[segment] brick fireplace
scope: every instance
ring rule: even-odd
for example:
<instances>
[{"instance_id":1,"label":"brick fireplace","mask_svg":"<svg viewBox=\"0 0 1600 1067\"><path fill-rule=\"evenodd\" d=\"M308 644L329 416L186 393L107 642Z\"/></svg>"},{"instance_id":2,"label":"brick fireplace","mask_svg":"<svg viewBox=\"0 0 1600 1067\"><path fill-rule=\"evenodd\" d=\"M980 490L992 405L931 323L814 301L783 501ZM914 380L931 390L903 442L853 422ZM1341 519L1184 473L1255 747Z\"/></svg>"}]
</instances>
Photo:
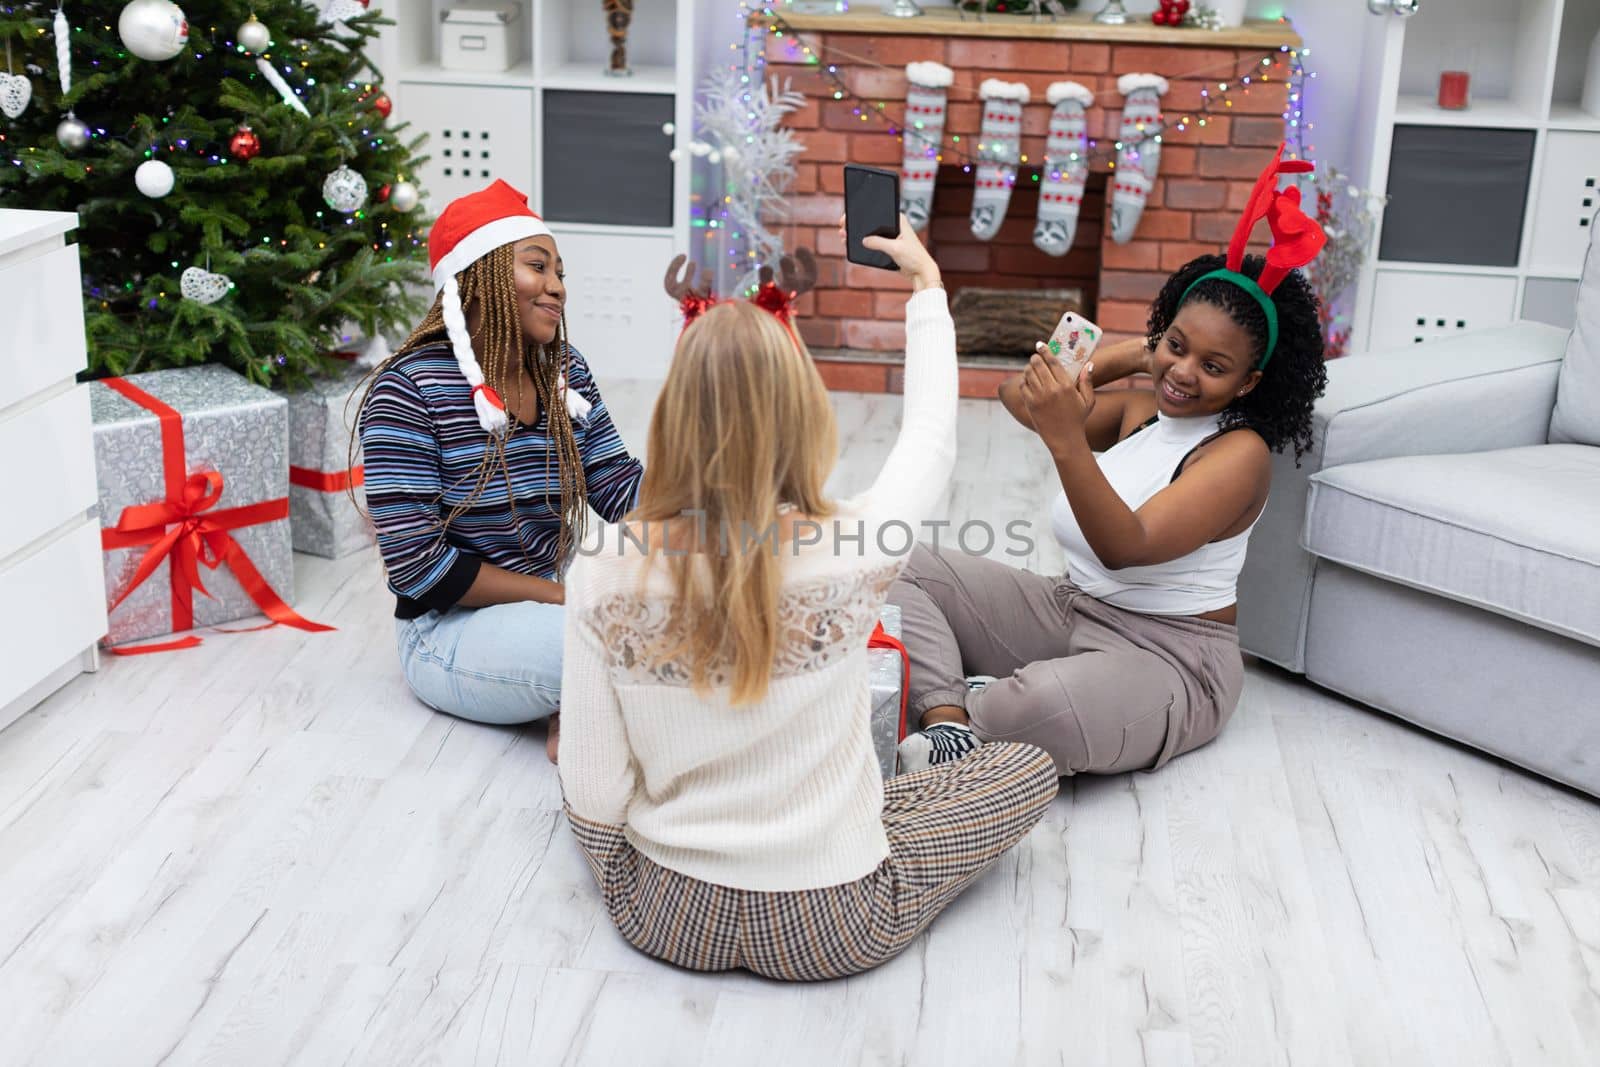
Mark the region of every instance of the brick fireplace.
<instances>
[{"instance_id":1,"label":"brick fireplace","mask_svg":"<svg viewBox=\"0 0 1600 1067\"><path fill-rule=\"evenodd\" d=\"M977 86L987 77L1027 83L1032 97L1024 111L1021 153L1034 164L1042 163L1050 108L1045 93L1051 81L1074 79L1100 94L1087 114L1089 137L1099 140L1073 249L1060 259L1036 250L1031 239L1038 199L1037 185L1020 176L1001 230L991 242L973 238L968 225L975 176L956 163L939 168L932 219L924 235L942 268L947 287L1080 288L1086 312L1113 337L1142 333L1149 304L1169 272L1200 253L1219 251L1228 239L1254 179L1282 138L1288 87L1277 78L1228 94L1229 105L1214 108L1205 127L1173 128L1179 116L1200 117L1201 89L1300 39L1286 24L1261 22L1222 32L1157 27L1145 21L1118 27L1096 25L1083 13L1054 22L996 15L981 23L938 10L913 19L889 19L872 10L838 15L789 16L787 22L802 38L768 36L768 75L792 82L809 100L787 123L806 144L790 199L789 243L816 248L821 266L818 288L801 300L801 330L833 389L897 392L904 344L904 283L885 272L846 263L835 225L843 210L842 164L848 161L898 170L903 146L890 129L904 112L906 62L936 59L955 70L944 137L976 142L982 113ZM1123 101L1114 89L1119 74L1158 73L1170 81L1159 175L1133 240L1118 246L1102 224L1106 215L1108 164ZM800 43L820 53L857 95L882 108L889 121L856 115L856 101L832 99L833 83L805 58ZM962 374L963 395L990 397L1009 368L967 365Z\"/></svg>"}]
</instances>

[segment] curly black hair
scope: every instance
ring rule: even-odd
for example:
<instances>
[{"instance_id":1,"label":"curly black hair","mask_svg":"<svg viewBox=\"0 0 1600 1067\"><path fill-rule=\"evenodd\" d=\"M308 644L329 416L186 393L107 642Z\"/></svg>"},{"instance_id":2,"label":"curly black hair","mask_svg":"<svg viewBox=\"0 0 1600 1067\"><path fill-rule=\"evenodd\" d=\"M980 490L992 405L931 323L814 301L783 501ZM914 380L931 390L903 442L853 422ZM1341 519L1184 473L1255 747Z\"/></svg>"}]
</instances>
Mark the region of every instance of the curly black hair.
<instances>
[{"instance_id":1,"label":"curly black hair","mask_svg":"<svg viewBox=\"0 0 1600 1067\"><path fill-rule=\"evenodd\" d=\"M1279 334L1276 348L1254 390L1235 400L1221 412L1222 428L1248 427L1259 433L1274 453L1293 445L1296 463L1312 445L1312 412L1315 400L1323 394L1327 382L1317 299L1302 272L1291 271L1270 295L1278 314ZM1211 304L1224 312L1251 336L1254 343L1252 360L1258 364L1267 344L1267 319L1259 303L1238 286L1220 279L1209 279L1196 285L1186 301ZM1223 255L1204 255L1193 260L1170 276L1149 309L1147 345L1153 352L1184 302L1184 293L1201 275L1227 266ZM1265 262L1261 256L1247 256L1240 272L1257 279Z\"/></svg>"}]
</instances>

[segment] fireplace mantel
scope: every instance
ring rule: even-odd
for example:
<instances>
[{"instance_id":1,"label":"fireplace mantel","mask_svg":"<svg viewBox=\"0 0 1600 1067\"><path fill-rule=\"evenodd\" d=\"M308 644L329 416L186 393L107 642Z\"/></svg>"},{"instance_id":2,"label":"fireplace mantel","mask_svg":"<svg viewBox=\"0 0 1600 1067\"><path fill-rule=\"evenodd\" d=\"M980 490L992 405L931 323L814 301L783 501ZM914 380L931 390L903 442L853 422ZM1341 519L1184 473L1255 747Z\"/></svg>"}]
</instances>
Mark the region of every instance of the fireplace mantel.
<instances>
[{"instance_id":1,"label":"fireplace mantel","mask_svg":"<svg viewBox=\"0 0 1600 1067\"><path fill-rule=\"evenodd\" d=\"M1038 19L1019 15L991 15L981 22L971 15L963 18L953 9L935 8L918 17L901 18L885 15L874 9L832 14L784 14L782 19L795 30L805 32L909 36L935 36L1078 41L1111 44L1134 44L1215 48L1274 49L1282 46L1299 47L1301 39L1288 22L1275 20L1248 19L1243 26L1214 31L1200 29L1163 27L1136 16L1123 25L1104 25L1093 21L1091 12L1075 12L1052 20L1048 16ZM764 16L757 14L752 18L764 22Z\"/></svg>"}]
</instances>

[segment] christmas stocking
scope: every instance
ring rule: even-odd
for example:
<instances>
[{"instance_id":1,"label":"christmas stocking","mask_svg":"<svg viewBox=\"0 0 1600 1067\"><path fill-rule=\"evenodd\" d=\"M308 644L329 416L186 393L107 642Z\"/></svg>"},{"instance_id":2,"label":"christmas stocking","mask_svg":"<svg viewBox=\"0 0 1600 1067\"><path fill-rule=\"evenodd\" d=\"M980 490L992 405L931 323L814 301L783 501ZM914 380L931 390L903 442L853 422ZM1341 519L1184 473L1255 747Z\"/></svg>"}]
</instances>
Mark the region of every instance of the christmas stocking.
<instances>
[{"instance_id":1,"label":"christmas stocking","mask_svg":"<svg viewBox=\"0 0 1600 1067\"><path fill-rule=\"evenodd\" d=\"M904 151L901 178L901 208L917 231L924 230L929 219L947 110L947 90L954 78L951 69L936 62L912 62L905 67L909 85L903 133Z\"/></svg>"},{"instance_id":2,"label":"christmas stocking","mask_svg":"<svg viewBox=\"0 0 1600 1067\"><path fill-rule=\"evenodd\" d=\"M1072 246L1088 171L1088 156L1084 109L1093 103L1094 93L1076 81L1055 82L1048 88L1048 99L1053 108L1048 131L1045 163L1033 243L1040 250L1053 256L1064 256Z\"/></svg>"},{"instance_id":3,"label":"christmas stocking","mask_svg":"<svg viewBox=\"0 0 1600 1067\"><path fill-rule=\"evenodd\" d=\"M1112 239L1119 244L1126 244L1133 236L1159 168L1160 141L1163 125L1160 97L1168 91L1168 81L1154 74L1126 74L1118 79L1118 89L1125 99L1119 135L1120 145L1112 184L1111 217Z\"/></svg>"},{"instance_id":4,"label":"christmas stocking","mask_svg":"<svg viewBox=\"0 0 1600 1067\"><path fill-rule=\"evenodd\" d=\"M1026 84L987 79L980 87L984 108L979 137L978 166L970 229L980 240L990 240L996 235L1003 221L1015 181L1019 159L1022 111L1030 96Z\"/></svg>"}]
</instances>

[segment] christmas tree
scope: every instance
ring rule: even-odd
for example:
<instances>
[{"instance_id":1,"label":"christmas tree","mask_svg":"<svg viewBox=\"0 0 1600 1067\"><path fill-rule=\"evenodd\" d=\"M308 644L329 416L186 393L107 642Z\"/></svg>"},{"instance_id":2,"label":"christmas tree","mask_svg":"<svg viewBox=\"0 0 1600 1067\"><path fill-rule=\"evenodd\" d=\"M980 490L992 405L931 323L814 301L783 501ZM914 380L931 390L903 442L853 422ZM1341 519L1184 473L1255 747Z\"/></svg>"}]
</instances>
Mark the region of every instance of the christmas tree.
<instances>
[{"instance_id":1,"label":"christmas tree","mask_svg":"<svg viewBox=\"0 0 1600 1067\"><path fill-rule=\"evenodd\" d=\"M418 141L402 142L378 73L363 53L386 22L364 8L366 0L333 0L321 11L295 0L212 0L192 24L171 0L0 0L0 207L78 212L91 374L119 374L207 362L222 363L261 383L295 384L320 367L352 327L370 336L407 328L421 311L414 286L424 277L424 228L413 181Z\"/></svg>"}]
</instances>

